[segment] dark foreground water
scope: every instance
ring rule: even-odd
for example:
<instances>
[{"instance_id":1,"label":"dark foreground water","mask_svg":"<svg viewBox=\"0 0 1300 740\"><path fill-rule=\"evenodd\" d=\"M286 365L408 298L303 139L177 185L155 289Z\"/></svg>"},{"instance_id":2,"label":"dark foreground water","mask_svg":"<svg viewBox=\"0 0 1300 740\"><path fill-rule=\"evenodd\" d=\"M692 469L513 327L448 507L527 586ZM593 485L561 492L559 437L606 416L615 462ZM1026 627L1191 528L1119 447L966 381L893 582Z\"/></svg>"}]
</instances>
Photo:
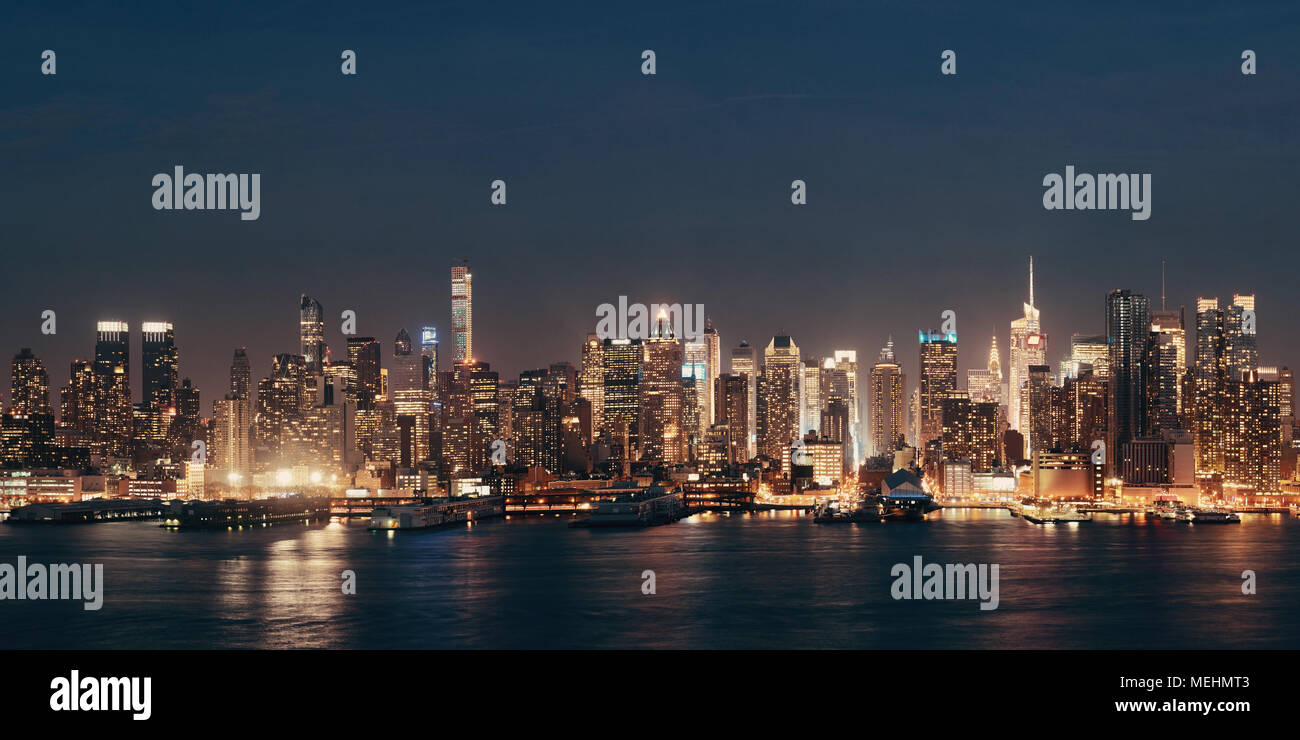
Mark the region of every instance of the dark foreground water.
<instances>
[{"instance_id":1,"label":"dark foreground water","mask_svg":"<svg viewBox=\"0 0 1300 740\"><path fill-rule=\"evenodd\" d=\"M229 532L171 531L146 522L51 527L0 525L0 561L104 563L104 608L85 612L80 602L0 601L0 640L10 648L1300 648L1300 519L1249 514L1240 525L1186 525L1128 516L1103 516L1082 525L1034 526L998 510L946 510L918 524L822 525L789 513L696 516L672 525L642 530L570 530L565 520L510 519L447 530L371 534L362 523L282 526ZM917 556L938 563L999 563L999 608L982 612L975 601L893 600L890 569ZM1242 594L1242 570L1257 573L1257 594ZM356 572L357 594L341 593L343 570ZM657 594L642 594L644 570L654 570Z\"/></svg>"}]
</instances>

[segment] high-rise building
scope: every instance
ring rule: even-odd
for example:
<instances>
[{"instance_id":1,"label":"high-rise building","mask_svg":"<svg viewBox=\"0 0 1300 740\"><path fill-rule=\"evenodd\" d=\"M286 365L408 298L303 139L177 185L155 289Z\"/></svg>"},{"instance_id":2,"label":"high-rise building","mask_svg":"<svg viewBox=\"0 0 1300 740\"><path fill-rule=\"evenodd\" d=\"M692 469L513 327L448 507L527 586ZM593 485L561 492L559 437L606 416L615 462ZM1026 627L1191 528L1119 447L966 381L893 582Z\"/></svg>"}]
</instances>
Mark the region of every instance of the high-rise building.
<instances>
[{"instance_id":1,"label":"high-rise building","mask_svg":"<svg viewBox=\"0 0 1300 740\"><path fill-rule=\"evenodd\" d=\"M251 367L247 356L245 346L235 349L230 370L230 393L236 400L251 401Z\"/></svg>"},{"instance_id":2,"label":"high-rise building","mask_svg":"<svg viewBox=\"0 0 1300 740\"><path fill-rule=\"evenodd\" d=\"M715 384L715 397L717 401L716 417L712 420L714 425L725 425L727 430L727 444L729 448L729 463L746 462L749 458L747 449L749 409L748 410L749 385L748 378L742 374L727 373L720 375Z\"/></svg>"},{"instance_id":3,"label":"high-rise building","mask_svg":"<svg viewBox=\"0 0 1300 740\"><path fill-rule=\"evenodd\" d=\"M395 339L392 366L389 373L389 399L393 404L397 418L410 417L407 443L403 447L403 457L413 465L430 458L430 405L432 400L426 376L426 356L415 353L409 334L402 328Z\"/></svg>"},{"instance_id":4,"label":"high-rise building","mask_svg":"<svg viewBox=\"0 0 1300 740\"><path fill-rule=\"evenodd\" d=\"M11 389L9 413L13 415L51 415L48 375L41 361L32 352L30 348L23 348L14 357L11 363Z\"/></svg>"},{"instance_id":5,"label":"high-rise building","mask_svg":"<svg viewBox=\"0 0 1300 740\"><path fill-rule=\"evenodd\" d=\"M213 402L213 429L210 462L218 475L218 480L234 487L249 483L252 466L249 433L252 423L248 400L236 397L233 393Z\"/></svg>"},{"instance_id":6,"label":"high-rise building","mask_svg":"<svg viewBox=\"0 0 1300 740\"><path fill-rule=\"evenodd\" d=\"M603 419L602 434L609 443L613 460L628 461L635 459L635 450L639 448L638 427L640 419L639 394L644 350L640 339L603 339L602 359L603 371Z\"/></svg>"},{"instance_id":7,"label":"high-rise building","mask_svg":"<svg viewBox=\"0 0 1300 740\"><path fill-rule=\"evenodd\" d=\"M1110 350L1109 359L1108 437L1107 450L1109 469L1113 476L1122 466L1118 458L1124 443L1143 435L1146 418L1146 399L1143 357L1150 323L1149 301L1145 296L1125 290L1113 290L1107 295L1106 308L1107 337Z\"/></svg>"},{"instance_id":8,"label":"high-rise building","mask_svg":"<svg viewBox=\"0 0 1300 740\"><path fill-rule=\"evenodd\" d=\"M639 436L639 447L643 459L661 461L669 465L685 462L685 433L683 419L682 346L673 333L665 312L661 310L656 329L644 344L644 354L639 392L640 419Z\"/></svg>"},{"instance_id":9,"label":"high-rise building","mask_svg":"<svg viewBox=\"0 0 1300 740\"><path fill-rule=\"evenodd\" d=\"M169 322L150 321L141 324L141 346L143 393L142 400L151 410L165 414L176 406L174 397L179 375L179 363L173 325Z\"/></svg>"},{"instance_id":10,"label":"high-rise building","mask_svg":"<svg viewBox=\"0 0 1300 740\"><path fill-rule=\"evenodd\" d=\"M919 426L918 449L924 449L928 443L941 437L943 428L942 405L943 399L953 396L957 388L957 355L958 349L956 333L920 332L919 333L920 352L919 373Z\"/></svg>"},{"instance_id":11,"label":"high-rise building","mask_svg":"<svg viewBox=\"0 0 1300 740\"><path fill-rule=\"evenodd\" d=\"M1255 313L1255 295L1234 294L1233 303L1225 309L1223 348L1227 380L1234 381L1258 366L1257 336L1254 317Z\"/></svg>"},{"instance_id":12,"label":"high-rise building","mask_svg":"<svg viewBox=\"0 0 1300 740\"><path fill-rule=\"evenodd\" d=\"M820 415L825 402L821 395L822 387L822 364L819 358L813 357L804 358L800 378L799 404L800 414L799 428L801 436L811 432L815 437L820 435Z\"/></svg>"},{"instance_id":13,"label":"high-rise building","mask_svg":"<svg viewBox=\"0 0 1300 740\"><path fill-rule=\"evenodd\" d=\"M1029 419L1027 445L1030 455L1037 450L1049 450L1056 446L1053 433L1051 368L1047 365L1030 365L1028 369L1027 388Z\"/></svg>"},{"instance_id":14,"label":"high-rise building","mask_svg":"<svg viewBox=\"0 0 1300 740\"><path fill-rule=\"evenodd\" d=\"M1226 384L1226 423L1224 429L1224 445L1225 455L1224 488L1247 494L1275 494L1280 492L1282 445L1281 387L1276 379L1267 379L1267 375L1276 376L1276 371L1266 374L1262 369L1251 369Z\"/></svg>"},{"instance_id":15,"label":"high-rise building","mask_svg":"<svg viewBox=\"0 0 1300 740\"><path fill-rule=\"evenodd\" d=\"M423 360L425 382L431 399L436 398L437 388L437 374L439 369L438 346L438 337L436 327L426 326L421 329L420 354Z\"/></svg>"},{"instance_id":16,"label":"high-rise building","mask_svg":"<svg viewBox=\"0 0 1300 740\"><path fill-rule=\"evenodd\" d=\"M313 404L314 396L310 390L304 356L293 354L277 354L273 360L271 373L258 384L257 409L254 420L256 441L260 456L256 460L259 466L271 465L279 461L282 442L295 431L291 428Z\"/></svg>"},{"instance_id":17,"label":"high-rise building","mask_svg":"<svg viewBox=\"0 0 1300 740\"><path fill-rule=\"evenodd\" d=\"M789 451L792 444L803 437L799 432L800 417L799 392L801 365L799 349L790 336L780 335L772 337L764 352L764 363L760 379L759 403L762 413L759 420L761 452L769 458L774 466L779 465L781 470L790 470Z\"/></svg>"},{"instance_id":18,"label":"high-rise building","mask_svg":"<svg viewBox=\"0 0 1300 740\"><path fill-rule=\"evenodd\" d=\"M451 267L451 298L453 345L453 363L469 362L473 356L472 323L472 277L467 263Z\"/></svg>"},{"instance_id":19,"label":"high-rise building","mask_svg":"<svg viewBox=\"0 0 1300 740\"><path fill-rule=\"evenodd\" d=\"M590 403L593 428L600 431L604 426L604 351L605 343L594 333L589 333L583 346L581 358L581 369L578 382L579 388L578 393Z\"/></svg>"},{"instance_id":20,"label":"high-rise building","mask_svg":"<svg viewBox=\"0 0 1300 740\"><path fill-rule=\"evenodd\" d=\"M846 396L842 396L848 408L850 441L848 440L850 453L845 459L856 468L865 456L865 438L862 425L862 408L858 380L857 350L835 350L833 354L835 396L839 398L838 387L840 374L843 375Z\"/></svg>"},{"instance_id":21,"label":"high-rise building","mask_svg":"<svg viewBox=\"0 0 1300 740\"><path fill-rule=\"evenodd\" d=\"M1102 379L1109 377L1109 346L1107 337L1103 335L1082 335L1075 333L1071 338L1070 372L1068 377L1079 377L1085 365L1090 367L1093 374Z\"/></svg>"},{"instance_id":22,"label":"high-rise building","mask_svg":"<svg viewBox=\"0 0 1300 740\"><path fill-rule=\"evenodd\" d=\"M996 336L992 340L987 368L967 369L967 394L972 401L1002 403L1002 385L1003 379Z\"/></svg>"},{"instance_id":23,"label":"high-rise building","mask_svg":"<svg viewBox=\"0 0 1300 740\"><path fill-rule=\"evenodd\" d=\"M1033 260L1031 255L1029 266L1029 301L1023 304L1023 316L1011 321L1007 396L1008 420L1012 428L1022 432L1028 432L1027 380L1029 365L1046 365L1047 337L1041 332L1041 318L1039 309L1035 307L1034 298Z\"/></svg>"},{"instance_id":24,"label":"high-rise building","mask_svg":"<svg viewBox=\"0 0 1300 740\"><path fill-rule=\"evenodd\" d=\"M322 373L327 353L327 348L324 338L324 318L321 304L303 293L300 300L299 317L300 349L309 375L318 375Z\"/></svg>"},{"instance_id":25,"label":"high-rise building","mask_svg":"<svg viewBox=\"0 0 1300 740\"><path fill-rule=\"evenodd\" d=\"M124 321L100 321L97 325L97 336L94 369L101 389L96 398L102 405L95 415L104 454L118 458L126 457L130 452L133 434L133 411L129 367L129 325Z\"/></svg>"},{"instance_id":26,"label":"high-rise building","mask_svg":"<svg viewBox=\"0 0 1300 740\"><path fill-rule=\"evenodd\" d=\"M757 453L757 391L760 365L758 360L757 349L746 341L742 341L739 346L731 349L731 374L745 377L747 398L748 420L746 430L748 437L744 442L746 450L745 459L752 459Z\"/></svg>"},{"instance_id":27,"label":"high-rise building","mask_svg":"<svg viewBox=\"0 0 1300 740\"><path fill-rule=\"evenodd\" d=\"M347 391L349 398L355 401L358 407L363 409L372 407L378 397L382 395L380 344L375 338L350 336L347 340L348 362L355 375Z\"/></svg>"},{"instance_id":28,"label":"high-rise building","mask_svg":"<svg viewBox=\"0 0 1300 740\"><path fill-rule=\"evenodd\" d=\"M683 400L686 407L692 407L698 410L693 419L688 419L689 434L701 439L709 424L708 419L711 414L711 404L712 390L710 384L708 362L708 345L702 336L696 340L689 340L682 343L683 362L680 373L683 385Z\"/></svg>"},{"instance_id":29,"label":"high-rise building","mask_svg":"<svg viewBox=\"0 0 1300 740\"><path fill-rule=\"evenodd\" d=\"M998 430L999 411L998 404L990 402L974 402L967 397L951 396L942 400L943 414L943 457L948 460L966 460L970 462L972 472L989 472L1000 460L1001 439Z\"/></svg>"},{"instance_id":30,"label":"high-rise building","mask_svg":"<svg viewBox=\"0 0 1300 740\"><path fill-rule=\"evenodd\" d=\"M905 378L895 357L892 336L880 353L878 360L871 370L869 390L871 449L871 455L876 456L891 454L898 446L901 437L905 436Z\"/></svg>"},{"instance_id":31,"label":"high-rise building","mask_svg":"<svg viewBox=\"0 0 1300 740\"><path fill-rule=\"evenodd\" d=\"M1174 377L1163 379L1164 385L1172 384L1174 388L1173 402L1175 414L1181 416L1184 412L1185 400L1183 396L1184 378L1187 368L1186 335L1183 307L1176 310L1165 309L1162 295L1162 309L1152 311L1151 322L1151 332L1163 338L1156 341L1166 349L1162 350L1173 354L1168 363L1174 368Z\"/></svg>"}]
</instances>

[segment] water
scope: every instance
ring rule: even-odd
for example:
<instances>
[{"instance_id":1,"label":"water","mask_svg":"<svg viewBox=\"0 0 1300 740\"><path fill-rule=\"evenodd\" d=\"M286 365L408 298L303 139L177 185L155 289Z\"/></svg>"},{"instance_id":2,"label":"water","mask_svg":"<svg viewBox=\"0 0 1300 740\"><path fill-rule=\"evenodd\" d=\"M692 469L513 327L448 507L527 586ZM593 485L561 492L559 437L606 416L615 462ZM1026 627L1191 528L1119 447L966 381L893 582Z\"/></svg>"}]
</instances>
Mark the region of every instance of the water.
<instances>
[{"instance_id":1,"label":"water","mask_svg":"<svg viewBox=\"0 0 1300 740\"><path fill-rule=\"evenodd\" d=\"M1282 515L1244 515L1240 525L1188 525L1135 516L1101 516L1086 524L1035 526L996 510L944 510L924 523L818 525L796 514L698 515L672 525L640 530L571 530L564 519L500 519L455 529L371 534L361 522L279 526L238 531L171 531L146 521L59 527L0 525L0 561L104 563L104 608L86 612L79 602L0 601L0 636L6 648L987 648L1300 648L1300 520ZM976 601L895 601L890 595L892 564L911 563L916 554L927 562L1000 564L1000 605L995 611L981 611ZM1241 594L1242 570L1257 572L1257 594ZM642 594L642 571L655 570L657 594ZM343 570L356 572L357 594L341 593Z\"/></svg>"}]
</instances>

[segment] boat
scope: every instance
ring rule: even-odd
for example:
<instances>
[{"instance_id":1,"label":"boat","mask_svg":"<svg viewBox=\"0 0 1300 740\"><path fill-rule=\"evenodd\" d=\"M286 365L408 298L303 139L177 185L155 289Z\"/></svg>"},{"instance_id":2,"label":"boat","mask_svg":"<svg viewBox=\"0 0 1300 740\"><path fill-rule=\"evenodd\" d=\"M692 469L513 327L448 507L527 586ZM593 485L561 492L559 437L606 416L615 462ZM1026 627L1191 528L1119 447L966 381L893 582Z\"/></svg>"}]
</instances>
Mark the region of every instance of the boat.
<instances>
[{"instance_id":1,"label":"boat","mask_svg":"<svg viewBox=\"0 0 1300 740\"><path fill-rule=\"evenodd\" d=\"M419 503L382 505L374 507L371 512L368 530L417 530L476 521L505 514L502 499L498 497L478 497L454 500L442 498L425 500Z\"/></svg>"},{"instance_id":2,"label":"boat","mask_svg":"<svg viewBox=\"0 0 1300 740\"><path fill-rule=\"evenodd\" d=\"M833 499L817 503L813 510L815 523L872 522L879 522L882 517L878 505L868 505L864 502L848 503Z\"/></svg>"},{"instance_id":3,"label":"boat","mask_svg":"<svg viewBox=\"0 0 1300 740\"><path fill-rule=\"evenodd\" d=\"M942 508L929 494L905 492L873 495L869 495L864 502L864 506L869 509L875 507L879 512L879 519L886 521L923 521L929 513Z\"/></svg>"},{"instance_id":4,"label":"boat","mask_svg":"<svg viewBox=\"0 0 1300 740\"><path fill-rule=\"evenodd\" d=\"M1185 508L1179 515L1179 521L1191 523L1241 523L1240 515L1231 510L1218 508Z\"/></svg>"},{"instance_id":5,"label":"boat","mask_svg":"<svg viewBox=\"0 0 1300 740\"><path fill-rule=\"evenodd\" d=\"M1149 513L1161 519L1170 520L1178 520L1181 514L1188 509L1181 501L1176 498L1158 498L1149 511Z\"/></svg>"},{"instance_id":6,"label":"boat","mask_svg":"<svg viewBox=\"0 0 1300 740\"><path fill-rule=\"evenodd\" d=\"M570 527L642 527L672 523L688 515L682 492L670 491L657 486L653 486L607 500L596 502L588 517L570 523Z\"/></svg>"},{"instance_id":7,"label":"boat","mask_svg":"<svg viewBox=\"0 0 1300 740\"><path fill-rule=\"evenodd\" d=\"M405 530L429 528L439 526L448 522L448 518L443 507L428 505L415 504L411 505L377 506L372 510L368 530L379 530L401 529Z\"/></svg>"},{"instance_id":8,"label":"boat","mask_svg":"<svg viewBox=\"0 0 1300 740\"><path fill-rule=\"evenodd\" d=\"M1025 520L1035 524L1084 522L1092 521L1092 517L1090 513L1079 511L1076 507L1070 506L1046 504L1048 505L1026 505L1021 508L1020 515Z\"/></svg>"}]
</instances>

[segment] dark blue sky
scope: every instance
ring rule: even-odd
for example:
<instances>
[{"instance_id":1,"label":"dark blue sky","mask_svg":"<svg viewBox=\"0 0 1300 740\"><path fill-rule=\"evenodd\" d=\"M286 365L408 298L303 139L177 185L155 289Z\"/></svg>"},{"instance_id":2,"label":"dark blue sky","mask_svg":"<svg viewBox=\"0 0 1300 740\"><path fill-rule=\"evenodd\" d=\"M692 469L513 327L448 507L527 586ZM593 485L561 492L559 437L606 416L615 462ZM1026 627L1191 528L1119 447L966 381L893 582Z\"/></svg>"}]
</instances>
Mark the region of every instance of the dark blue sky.
<instances>
[{"instance_id":1,"label":"dark blue sky","mask_svg":"<svg viewBox=\"0 0 1300 740\"><path fill-rule=\"evenodd\" d=\"M90 6L21 7L0 28L0 233L4 243L2 352L30 345L62 386L70 359L92 354L94 320L120 317L133 325L154 318L175 322L183 371L201 386L205 411L225 391L231 350L246 344L259 378L275 352L296 351L297 295L307 291L334 317L349 307L389 355L397 328L432 324L449 335L449 266L470 257L475 278L475 354L508 375L577 355L599 304L618 300L704 303L727 348L743 338L760 345L781 328L812 354L856 347L865 366L892 332L910 378L916 373L916 329L937 325L943 308L957 310L962 369L982 365L994 330L1006 353L1007 327L1025 296L1027 255L1035 255L1038 299L1056 362L1073 332L1102 333L1105 291L1123 286L1159 298L1160 259L1168 259L1169 302L1193 310L1196 296L1257 293L1262 362L1298 365L1294 280L1300 9L1293 3L1181 3L1176 16L1114 3L1024 5L847 2L441 3L428 5L219 3L203 9L171 3L113 11ZM1069 164L1087 172L1150 172L1154 188L1151 220L1137 223L1121 212L1045 212L1042 177ZM261 219L244 223L232 212L153 211L151 177L178 164L191 172L261 172ZM808 182L809 205L791 206L788 185L797 177ZM46 307L58 311L59 335L41 336L39 315ZM489 205L489 182L507 180L509 205ZM958 76L939 75L940 51L958 53ZM358 51L358 76L339 74L344 48ZM40 52L57 51L58 75L40 75ZM657 51L658 75L640 75L640 52ZM1240 53L1258 53L1259 75L1240 75ZM326 338L340 348L337 320Z\"/></svg>"}]
</instances>

